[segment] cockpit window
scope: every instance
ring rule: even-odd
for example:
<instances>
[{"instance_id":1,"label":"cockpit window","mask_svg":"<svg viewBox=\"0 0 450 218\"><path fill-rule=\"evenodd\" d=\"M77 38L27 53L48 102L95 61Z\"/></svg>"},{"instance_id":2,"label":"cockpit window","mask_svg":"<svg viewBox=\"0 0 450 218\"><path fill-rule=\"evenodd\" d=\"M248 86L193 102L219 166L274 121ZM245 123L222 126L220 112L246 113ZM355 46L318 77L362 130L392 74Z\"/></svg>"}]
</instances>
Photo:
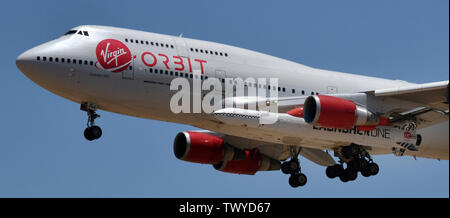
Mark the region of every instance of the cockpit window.
<instances>
[{"instance_id":1,"label":"cockpit window","mask_svg":"<svg viewBox=\"0 0 450 218\"><path fill-rule=\"evenodd\" d=\"M68 32L63 35L69 35L74 34L78 31L76 30L69 30Z\"/></svg>"},{"instance_id":2,"label":"cockpit window","mask_svg":"<svg viewBox=\"0 0 450 218\"><path fill-rule=\"evenodd\" d=\"M83 31L83 32L85 36L89 36L88 31Z\"/></svg>"}]
</instances>

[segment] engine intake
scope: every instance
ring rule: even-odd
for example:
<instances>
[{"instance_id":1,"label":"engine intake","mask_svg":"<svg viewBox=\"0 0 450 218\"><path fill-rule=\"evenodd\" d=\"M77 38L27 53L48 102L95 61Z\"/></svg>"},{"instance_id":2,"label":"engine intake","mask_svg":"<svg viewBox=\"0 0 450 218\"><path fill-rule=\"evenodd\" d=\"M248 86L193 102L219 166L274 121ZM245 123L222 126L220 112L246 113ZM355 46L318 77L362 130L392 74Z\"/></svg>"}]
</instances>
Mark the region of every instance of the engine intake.
<instances>
[{"instance_id":1,"label":"engine intake","mask_svg":"<svg viewBox=\"0 0 450 218\"><path fill-rule=\"evenodd\" d=\"M176 135L174 142L174 153L177 158L184 161L207 164L214 164L218 163L222 161L232 160L239 157L239 156L244 157L243 151L227 145L225 145L223 139L220 137L205 133L199 132L189 132L181 132Z\"/></svg>"},{"instance_id":2,"label":"engine intake","mask_svg":"<svg viewBox=\"0 0 450 218\"><path fill-rule=\"evenodd\" d=\"M313 96L309 96L305 101L303 108L304 109L303 113L305 122L315 125L317 124L324 127L331 128L337 128L350 129L354 126L373 126L380 125L380 117L369 111L364 107L357 105L352 101L332 96L320 95L315 95Z\"/></svg>"}]
</instances>

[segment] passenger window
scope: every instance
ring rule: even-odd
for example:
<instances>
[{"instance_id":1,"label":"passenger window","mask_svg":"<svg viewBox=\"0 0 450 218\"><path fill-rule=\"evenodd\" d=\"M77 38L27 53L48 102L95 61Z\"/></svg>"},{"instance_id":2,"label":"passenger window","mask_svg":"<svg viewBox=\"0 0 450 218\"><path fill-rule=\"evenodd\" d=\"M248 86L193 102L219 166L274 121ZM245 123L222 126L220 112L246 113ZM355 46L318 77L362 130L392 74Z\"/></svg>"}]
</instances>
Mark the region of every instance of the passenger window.
<instances>
[{"instance_id":1,"label":"passenger window","mask_svg":"<svg viewBox=\"0 0 450 218\"><path fill-rule=\"evenodd\" d=\"M215 52L215 55L218 55L218 52Z\"/></svg>"},{"instance_id":2,"label":"passenger window","mask_svg":"<svg viewBox=\"0 0 450 218\"><path fill-rule=\"evenodd\" d=\"M168 71L166 69L165 74L166 75L168 75Z\"/></svg>"},{"instance_id":3,"label":"passenger window","mask_svg":"<svg viewBox=\"0 0 450 218\"><path fill-rule=\"evenodd\" d=\"M167 44L164 45L168 48L169 48L169 45Z\"/></svg>"},{"instance_id":4,"label":"passenger window","mask_svg":"<svg viewBox=\"0 0 450 218\"><path fill-rule=\"evenodd\" d=\"M223 54L227 57L228 56L227 53Z\"/></svg>"},{"instance_id":5,"label":"passenger window","mask_svg":"<svg viewBox=\"0 0 450 218\"><path fill-rule=\"evenodd\" d=\"M52 57L49 57L49 60L50 62L54 60L53 59Z\"/></svg>"},{"instance_id":6,"label":"passenger window","mask_svg":"<svg viewBox=\"0 0 450 218\"><path fill-rule=\"evenodd\" d=\"M169 46L172 48L174 48L174 46L172 45Z\"/></svg>"},{"instance_id":7,"label":"passenger window","mask_svg":"<svg viewBox=\"0 0 450 218\"><path fill-rule=\"evenodd\" d=\"M55 62L59 62L59 58L55 58Z\"/></svg>"},{"instance_id":8,"label":"passenger window","mask_svg":"<svg viewBox=\"0 0 450 218\"><path fill-rule=\"evenodd\" d=\"M175 76L178 76L178 72L175 72Z\"/></svg>"},{"instance_id":9,"label":"passenger window","mask_svg":"<svg viewBox=\"0 0 450 218\"><path fill-rule=\"evenodd\" d=\"M190 76L191 80L193 77L193 75L191 73Z\"/></svg>"},{"instance_id":10,"label":"passenger window","mask_svg":"<svg viewBox=\"0 0 450 218\"><path fill-rule=\"evenodd\" d=\"M282 90L284 92L287 90L283 87Z\"/></svg>"},{"instance_id":11,"label":"passenger window","mask_svg":"<svg viewBox=\"0 0 450 218\"><path fill-rule=\"evenodd\" d=\"M148 41L145 41L146 45L150 44L148 42Z\"/></svg>"},{"instance_id":12,"label":"passenger window","mask_svg":"<svg viewBox=\"0 0 450 218\"><path fill-rule=\"evenodd\" d=\"M198 52L198 49L196 47L195 51Z\"/></svg>"},{"instance_id":13,"label":"passenger window","mask_svg":"<svg viewBox=\"0 0 450 218\"><path fill-rule=\"evenodd\" d=\"M205 50L205 53L208 54L208 52L209 51Z\"/></svg>"},{"instance_id":14,"label":"passenger window","mask_svg":"<svg viewBox=\"0 0 450 218\"><path fill-rule=\"evenodd\" d=\"M302 95L305 95L305 91L303 89L302 91Z\"/></svg>"},{"instance_id":15,"label":"passenger window","mask_svg":"<svg viewBox=\"0 0 450 218\"><path fill-rule=\"evenodd\" d=\"M129 70L132 70L132 66L129 66Z\"/></svg>"},{"instance_id":16,"label":"passenger window","mask_svg":"<svg viewBox=\"0 0 450 218\"><path fill-rule=\"evenodd\" d=\"M158 46L159 46L159 43L156 42L155 45Z\"/></svg>"},{"instance_id":17,"label":"passenger window","mask_svg":"<svg viewBox=\"0 0 450 218\"><path fill-rule=\"evenodd\" d=\"M125 42L128 42L128 40L129 39L125 38Z\"/></svg>"},{"instance_id":18,"label":"passenger window","mask_svg":"<svg viewBox=\"0 0 450 218\"><path fill-rule=\"evenodd\" d=\"M152 73L153 71L153 69L151 68L149 68L149 72Z\"/></svg>"},{"instance_id":19,"label":"passenger window","mask_svg":"<svg viewBox=\"0 0 450 218\"><path fill-rule=\"evenodd\" d=\"M194 51L193 48L189 48L191 49L189 50L193 52Z\"/></svg>"},{"instance_id":20,"label":"passenger window","mask_svg":"<svg viewBox=\"0 0 450 218\"><path fill-rule=\"evenodd\" d=\"M133 39L130 39L130 42L133 43Z\"/></svg>"},{"instance_id":21,"label":"passenger window","mask_svg":"<svg viewBox=\"0 0 450 218\"><path fill-rule=\"evenodd\" d=\"M40 61L40 56L37 56L37 60Z\"/></svg>"},{"instance_id":22,"label":"passenger window","mask_svg":"<svg viewBox=\"0 0 450 218\"><path fill-rule=\"evenodd\" d=\"M295 89L292 89L292 93L295 93Z\"/></svg>"},{"instance_id":23,"label":"passenger window","mask_svg":"<svg viewBox=\"0 0 450 218\"><path fill-rule=\"evenodd\" d=\"M223 56L223 54L224 53L220 52L220 56Z\"/></svg>"},{"instance_id":24,"label":"passenger window","mask_svg":"<svg viewBox=\"0 0 450 218\"><path fill-rule=\"evenodd\" d=\"M203 53L203 49L200 49L200 52Z\"/></svg>"},{"instance_id":25,"label":"passenger window","mask_svg":"<svg viewBox=\"0 0 450 218\"><path fill-rule=\"evenodd\" d=\"M141 40L141 44L144 44L144 42L145 41Z\"/></svg>"},{"instance_id":26,"label":"passenger window","mask_svg":"<svg viewBox=\"0 0 450 218\"><path fill-rule=\"evenodd\" d=\"M65 62L65 58L61 58L61 62L64 63Z\"/></svg>"},{"instance_id":27,"label":"passenger window","mask_svg":"<svg viewBox=\"0 0 450 218\"><path fill-rule=\"evenodd\" d=\"M154 42L150 42L150 43L153 47L154 43Z\"/></svg>"},{"instance_id":28,"label":"passenger window","mask_svg":"<svg viewBox=\"0 0 450 218\"><path fill-rule=\"evenodd\" d=\"M90 65L93 66L93 61L90 61Z\"/></svg>"},{"instance_id":29,"label":"passenger window","mask_svg":"<svg viewBox=\"0 0 450 218\"><path fill-rule=\"evenodd\" d=\"M180 72L180 77L183 77L184 76L182 72Z\"/></svg>"},{"instance_id":30,"label":"passenger window","mask_svg":"<svg viewBox=\"0 0 450 218\"><path fill-rule=\"evenodd\" d=\"M135 40L136 43L139 44L139 40Z\"/></svg>"},{"instance_id":31,"label":"passenger window","mask_svg":"<svg viewBox=\"0 0 450 218\"><path fill-rule=\"evenodd\" d=\"M86 59L84 62L85 65L88 65L88 61Z\"/></svg>"},{"instance_id":32,"label":"passenger window","mask_svg":"<svg viewBox=\"0 0 450 218\"><path fill-rule=\"evenodd\" d=\"M76 64L77 63L76 59L73 59L73 64Z\"/></svg>"},{"instance_id":33,"label":"passenger window","mask_svg":"<svg viewBox=\"0 0 450 218\"><path fill-rule=\"evenodd\" d=\"M82 64L82 60L80 60L77 62L81 65Z\"/></svg>"}]
</instances>

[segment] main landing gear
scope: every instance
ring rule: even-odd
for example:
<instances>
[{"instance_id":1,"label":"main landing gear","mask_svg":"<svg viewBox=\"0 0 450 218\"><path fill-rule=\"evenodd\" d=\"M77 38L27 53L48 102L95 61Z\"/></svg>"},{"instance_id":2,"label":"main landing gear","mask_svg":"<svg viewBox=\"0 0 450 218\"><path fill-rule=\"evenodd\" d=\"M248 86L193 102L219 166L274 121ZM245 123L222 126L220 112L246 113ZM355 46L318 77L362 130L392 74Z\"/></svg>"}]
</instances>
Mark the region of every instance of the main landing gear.
<instances>
[{"instance_id":1,"label":"main landing gear","mask_svg":"<svg viewBox=\"0 0 450 218\"><path fill-rule=\"evenodd\" d=\"M326 171L326 175L331 179L339 177L342 182L354 181L357 177L359 171L363 177L367 177L377 175L379 171L378 164L374 163L368 152L360 145L353 144L348 146L341 148L335 151L340 159L340 163L332 166L327 167ZM343 164L346 163L346 167L344 170Z\"/></svg>"},{"instance_id":2,"label":"main landing gear","mask_svg":"<svg viewBox=\"0 0 450 218\"><path fill-rule=\"evenodd\" d=\"M95 112L98 108L98 106L94 104L85 102L87 103L85 103L81 104L80 109L81 110L86 111L88 116L87 127L84 131L84 135L86 139L90 141L95 140L101 137L102 133L102 131L100 127L95 125L95 119L101 117Z\"/></svg>"},{"instance_id":3,"label":"main landing gear","mask_svg":"<svg viewBox=\"0 0 450 218\"><path fill-rule=\"evenodd\" d=\"M300 186L304 186L307 182L307 178L305 174L301 173L301 169L298 158L301 148L291 148L291 159L288 161L283 162L281 166L281 171L285 174L290 174L289 180L289 184L293 187L295 188Z\"/></svg>"}]
</instances>

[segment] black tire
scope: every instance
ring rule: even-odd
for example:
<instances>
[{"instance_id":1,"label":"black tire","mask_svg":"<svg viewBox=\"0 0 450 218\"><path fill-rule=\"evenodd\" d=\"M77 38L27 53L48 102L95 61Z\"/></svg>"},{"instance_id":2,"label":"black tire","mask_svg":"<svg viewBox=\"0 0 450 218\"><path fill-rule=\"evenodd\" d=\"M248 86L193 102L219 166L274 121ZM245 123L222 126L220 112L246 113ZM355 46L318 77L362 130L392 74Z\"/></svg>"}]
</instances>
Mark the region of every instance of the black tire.
<instances>
[{"instance_id":1,"label":"black tire","mask_svg":"<svg viewBox=\"0 0 450 218\"><path fill-rule=\"evenodd\" d=\"M360 170L359 165L360 165L359 160L355 159L351 160L351 161L347 163L347 169L348 169L354 172L358 172Z\"/></svg>"},{"instance_id":2,"label":"black tire","mask_svg":"<svg viewBox=\"0 0 450 218\"><path fill-rule=\"evenodd\" d=\"M287 163L289 163L290 172L298 172L299 170L299 165L300 167L298 160L291 160Z\"/></svg>"},{"instance_id":3,"label":"black tire","mask_svg":"<svg viewBox=\"0 0 450 218\"><path fill-rule=\"evenodd\" d=\"M304 186L307 182L307 178L305 174L299 173L301 174L297 175L297 179L299 186Z\"/></svg>"},{"instance_id":4,"label":"black tire","mask_svg":"<svg viewBox=\"0 0 450 218\"><path fill-rule=\"evenodd\" d=\"M372 176L377 175L379 171L379 166L375 163L370 163L368 167L369 171L370 172Z\"/></svg>"},{"instance_id":5,"label":"black tire","mask_svg":"<svg viewBox=\"0 0 450 218\"><path fill-rule=\"evenodd\" d=\"M296 188L300 186L299 180L298 179L298 175L293 174L293 176L292 174L289 178L289 184L292 186L290 187Z\"/></svg>"},{"instance_id":6,"label":"black tire","mask_svg":"<svg viewBox=\"0 0 450 218\"><path fill-rule=\"evenodd\" d=\"M285 174L289 174L291 173L290 166L289 162L283 162L281 166L281 171Z\"/></svg>"},{"instance_id":7,"label":"black tire","mask_svg":"<svg viewBox=\"0 0 450 218\"><path fill-rule=\"evenodd\" d=\"M340 180L345 183L349 181L349 179L346 173L341 173L343 174L339 175Z\"/></svg>"},{"instance_id":8,"label":"black tire","mask_svg":"<svg viewBox=\"0 0 450 218\"><path fill-rule=\"evenodd\" d=\"M358 174L357 172L352 170L348 170L348 172L346 169L347 178L350 180L348 181L352 181L356 180Z\"/></svg>"},{"instance_id":9,"label":"black tire","mask_svg":"<svg viewBox=\"0 0 450 218\"><path fill-rule=\"evenodd\" d=\"M84 135L87 140L92 141L101 137L102 133L102 131L100 127L98 126L93 126L86 128L84 131Z\"/></svg>"},{"instance_id":10,"label":"black tire","mask_svg":"<svg viewBox=\"0 0 450 218\"><path fill-rule=\"evenodd\" d=\"M360 159L359 162L360 171L362 172L364 170L368 168L369 163L370 162L365 159Z\"/></svg>"},{"instance_id":11,"label":"black tire","mask_svg":"<svg viewBox=\"0 0 450 218\"><path fill-rule=\"evenodd\" d=\"M343 174L344 173L344 169L342 164L339 164L335 165L336 176L339 176Z\"/></svg>"},{"instance_id":12,"label":"black tire","mask_svg":"<svg viewBox=\"0 0 450 218\"><path fill-rule=\"evenodd\" d=\"M370 177L371 176L370 169L369 171L368 167L365 168L361 170L361 175L365 177Z\"/></svg>"},{"instance_id":13,"label":"black tire","mask_svg":"<svg viewBox=\"0 0 450 218\"><path fill-rule=\"evenodd\" d=\"M94 138L91 131L91 127L89 127L85 129L84 132L84 137L89 141L95 140L94 139Z\"/></svg>"},{"instance_id":14,"label":"black tire","mask_svg":"<svg viewBox=\"0 0 450 218\"><path fill-rule=\"evenodd\" d=\"M336 165L332 165L334 166L328 166L326 169L326 174L328 178L332 179L336 177L337 176L336 169Z\"/></svg>"}]
</instances>

